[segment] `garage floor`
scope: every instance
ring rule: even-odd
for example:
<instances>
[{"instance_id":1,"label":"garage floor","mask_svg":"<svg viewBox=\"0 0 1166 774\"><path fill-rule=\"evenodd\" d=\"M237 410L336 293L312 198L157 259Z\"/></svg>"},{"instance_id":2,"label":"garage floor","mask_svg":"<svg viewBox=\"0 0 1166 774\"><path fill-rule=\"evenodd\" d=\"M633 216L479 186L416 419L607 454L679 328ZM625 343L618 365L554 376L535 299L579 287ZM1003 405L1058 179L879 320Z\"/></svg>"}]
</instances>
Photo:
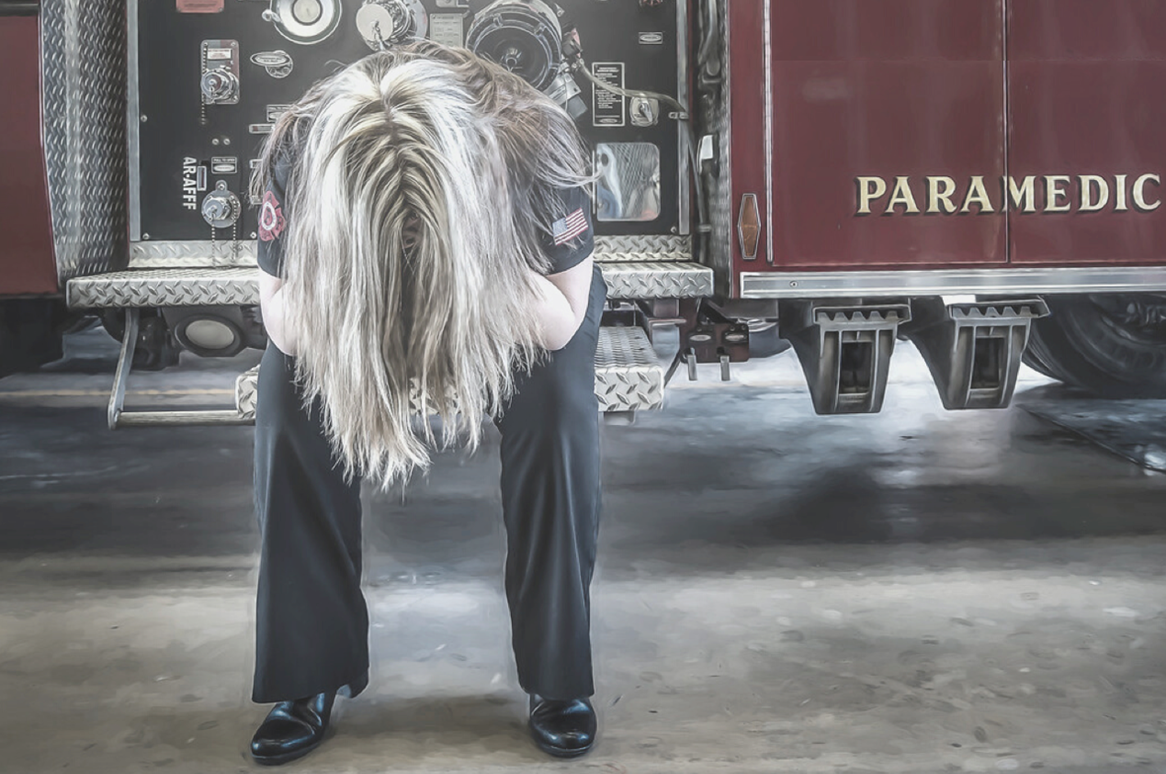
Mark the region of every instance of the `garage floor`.
<instances>
[{"instance_id":1,"label":"garage floor","mask_svg":"<svg viewBox=\"0 0 1166 774\"><path fill-rule=\"evenodd\" d=\"M373 684L359 700L339 703L333 736L318 752L284 770L320 772L841 772L1046 771L1068 774L1166 770L1166 480L1018 407L998 412L945 413L916 352L900 344L885 409L876 416L816 418L792 353L738 369L730 386L719 383L715 367L670 388L666 410L604 427L606 504L594 598L594 630L601 737L594 754L575 763L551 761L531 745L511 660L503 595L496 435L473 457L445 454L427 479L388 496L366 491L367 590L373 621ZM257 532L251 509L249 427L106 431L103 407L117 349L98 331L72 337L69 357L48 371L0 382L0 772L253 772L245 746L266 709L249 703ZM229 402L232 375L256 360L255 352L230 362L195 361L165 373L132 375L130 403ZM1074 398L1067 391L1027 372L1016 403Z\"/></svg>"}]
</instances>

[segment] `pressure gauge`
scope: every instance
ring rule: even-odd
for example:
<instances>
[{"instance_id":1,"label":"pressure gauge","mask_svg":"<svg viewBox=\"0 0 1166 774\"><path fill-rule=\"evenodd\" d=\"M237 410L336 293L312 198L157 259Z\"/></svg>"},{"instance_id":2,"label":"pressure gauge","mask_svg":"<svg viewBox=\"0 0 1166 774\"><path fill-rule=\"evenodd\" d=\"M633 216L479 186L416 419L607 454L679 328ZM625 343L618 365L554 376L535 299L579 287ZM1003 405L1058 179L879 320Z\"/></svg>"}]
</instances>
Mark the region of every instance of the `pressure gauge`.
<instances>
[{"instance_id":1,"label":"pressure gauge","mask_svg":"<svg viewBox=\"0 0 1166 774\"><path fill-rule=\"evenodd\" d=\"M328 38L339 26L341 15L341 0L272 0L269 9L262 14L263 18L272 23L281 35L292 42L307 45L318 43Z\"/></svg>"},{"instance_id":2,"label":"pressure gauge","mask_svg":"<svg viewBox=\"0 0 1166 774\"><path fill-rule=\"evenodd\" d=\"M562 31L556 15L547 5L539 0L499 0L477 14L467 33L466 47L478 54L501 65L522 78L540 91L548 89L559 73L562 62Z\"/></svg>"},{"instance_id":3,"label":"pressure gauge","mask_svg":"<svg viewBox=\"0 0 1166 774\"><path fill-rule=\"evenodd\" d=\"M367 0L356 14L356 27L368 46L374 50L381 50L392 45L404 43L416 39L425 38L428 32L428 15L420 0Z\"/></svg>"}]
</instances>

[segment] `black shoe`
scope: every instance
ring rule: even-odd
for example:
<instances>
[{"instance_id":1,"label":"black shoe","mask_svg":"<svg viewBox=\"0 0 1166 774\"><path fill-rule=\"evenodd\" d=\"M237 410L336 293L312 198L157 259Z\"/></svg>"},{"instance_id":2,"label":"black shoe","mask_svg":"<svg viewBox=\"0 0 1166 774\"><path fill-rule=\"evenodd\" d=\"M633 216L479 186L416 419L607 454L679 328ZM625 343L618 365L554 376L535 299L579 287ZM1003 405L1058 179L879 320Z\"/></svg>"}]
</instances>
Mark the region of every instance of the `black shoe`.
<instances>
[{"instance_id":1,"label":"black shoe","mask_svg":"<svg viewBox=\"0 0 1166 774\"><path fill-rule=\"evenodd\" d=\"M323 741L335 697L335 692L327 692L306 698L276 703L251 740L251 755L256 762L265 765L276 765L288 762L306 755Z\"/></svg>"},{"instance_id":2,"label":"black shoe","mask_svg":"<svg viewBox=\"0 0 1166 774\"><path fill-rule=\"evenodd\" d=\"M594 744L597 727L596 715L589 699L559 700L545 699L536 695L531 695L529 724L535 743L545 752L556 757L571 758L583 755L590 751Z\"/></svg>"}]
</instances>

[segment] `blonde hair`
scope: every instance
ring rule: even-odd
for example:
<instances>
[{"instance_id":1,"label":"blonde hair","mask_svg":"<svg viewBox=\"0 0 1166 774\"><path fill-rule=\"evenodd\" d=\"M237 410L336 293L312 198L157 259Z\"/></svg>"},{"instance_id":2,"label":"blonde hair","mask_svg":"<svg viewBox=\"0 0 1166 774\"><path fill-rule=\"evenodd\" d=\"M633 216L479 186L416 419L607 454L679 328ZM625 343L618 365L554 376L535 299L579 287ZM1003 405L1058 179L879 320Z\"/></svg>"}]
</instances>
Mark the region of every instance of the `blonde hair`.
<instances>
[{"instance_id":1,"label":"blonde hair","mask_svg":"<svg viewBox=\"0 0 1166 774\"><path fill-rule=\"evenodd\" d=\"M272 178L277 163L291 163L286 188L288 227L284 235L284 289L288 331L297 344L296 373L306 404L321 396L325 429L348 475L357 470L387 486L417 468L428 467L430 445L452 446L462 434L472 449L480 440L482 414L496 414L513 393L516 373L531 366L541 354L536 344L533 272L549 268L539 239L564 212L556 190L588 181L586 152L574 124L561 108L513 74L466 51L423 42L370 55L316 85L279 120L265 147L252 187L260 194ZM442 418L440 440L427 422L415 433L410 392L424 413Z\"/></svg>"}]
</instances>

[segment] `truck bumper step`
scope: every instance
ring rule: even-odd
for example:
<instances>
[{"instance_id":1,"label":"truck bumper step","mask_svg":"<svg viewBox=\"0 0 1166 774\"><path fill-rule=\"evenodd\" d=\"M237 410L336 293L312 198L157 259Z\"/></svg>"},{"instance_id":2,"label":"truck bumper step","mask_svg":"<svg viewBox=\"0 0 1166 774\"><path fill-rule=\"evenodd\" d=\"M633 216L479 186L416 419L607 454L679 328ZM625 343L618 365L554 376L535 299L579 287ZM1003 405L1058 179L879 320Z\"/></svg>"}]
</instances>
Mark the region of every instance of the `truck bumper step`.
<instances>
[{"instance_id":1,"label":"truck bumper step","mask_svg":"<svg viewBox=\"0 0 1166 774\"><path fill-rule=\"evenodd\" d=\"M634 263L599 263L608 287L608 298L617 299L701 298L713 295L713 272L711 268L691 262L660 262Z\"/></svg>"},{"instance_id":2,"label":"truck bumper step","mask_svg":"<svg viewBox=\"0 0 1166 774\"><path fill-rule=\"evenodd\" d=\"M595 390L600 411L625 413L658 408L663 404L664 370L644 331L639 328L603 327L600 331L595 359ZM130 309L127 314L126 333L111 395L108 416L109 428L187 425L240 425L254 423L257 398L258 365L236 378L235 405L232 409L208 410L182 410L126 411L122 408L138 325L138 309Z\"/></svg>"},{"instance_id":3,"label":"truck bumper step","mask_svg":"<svg viewBox=\"0 0 1166 774\"><path fill-rule=\"evenodd\" d=\"M71 279L66 285L66 297L68 305L73 308L107 308L205 306L249 306L259 304L257 268L237 268L171 268L132 270L105 273Z\"/></svg>"},{"instance_id":4,"label":"truck bumper step","mask_svg":"<svg viewBox=\"0 0 1166 774\"><path fill-rule=\"evenodd\" d=\"M600 410L604 412L627 412L661 407L663 403L664 383L664 370L644 331L640 328L624 327L604 327L600 329L595 360L595 390ZM254 420L259 366L240 374L236 383L236 402L239 415L250 421Z\"/></svg>"},{"instance_id":5,"label":"truck bumper step","mask_svg":"<svg viewBox=\"0 0 1166 774\"><path fill-rule=\"evenodd\" d=\"M246 306L259 304L257 269L249 267L218 268L196 267L192 268L159 268L128 270L75 278L68 282L66 292L68 305L73 308L216 306ZM713 271L697 263L674 261L599 263L608 287L609 299L693 298L711 295L713 291Z\"/></svg>"}]
</instances>

